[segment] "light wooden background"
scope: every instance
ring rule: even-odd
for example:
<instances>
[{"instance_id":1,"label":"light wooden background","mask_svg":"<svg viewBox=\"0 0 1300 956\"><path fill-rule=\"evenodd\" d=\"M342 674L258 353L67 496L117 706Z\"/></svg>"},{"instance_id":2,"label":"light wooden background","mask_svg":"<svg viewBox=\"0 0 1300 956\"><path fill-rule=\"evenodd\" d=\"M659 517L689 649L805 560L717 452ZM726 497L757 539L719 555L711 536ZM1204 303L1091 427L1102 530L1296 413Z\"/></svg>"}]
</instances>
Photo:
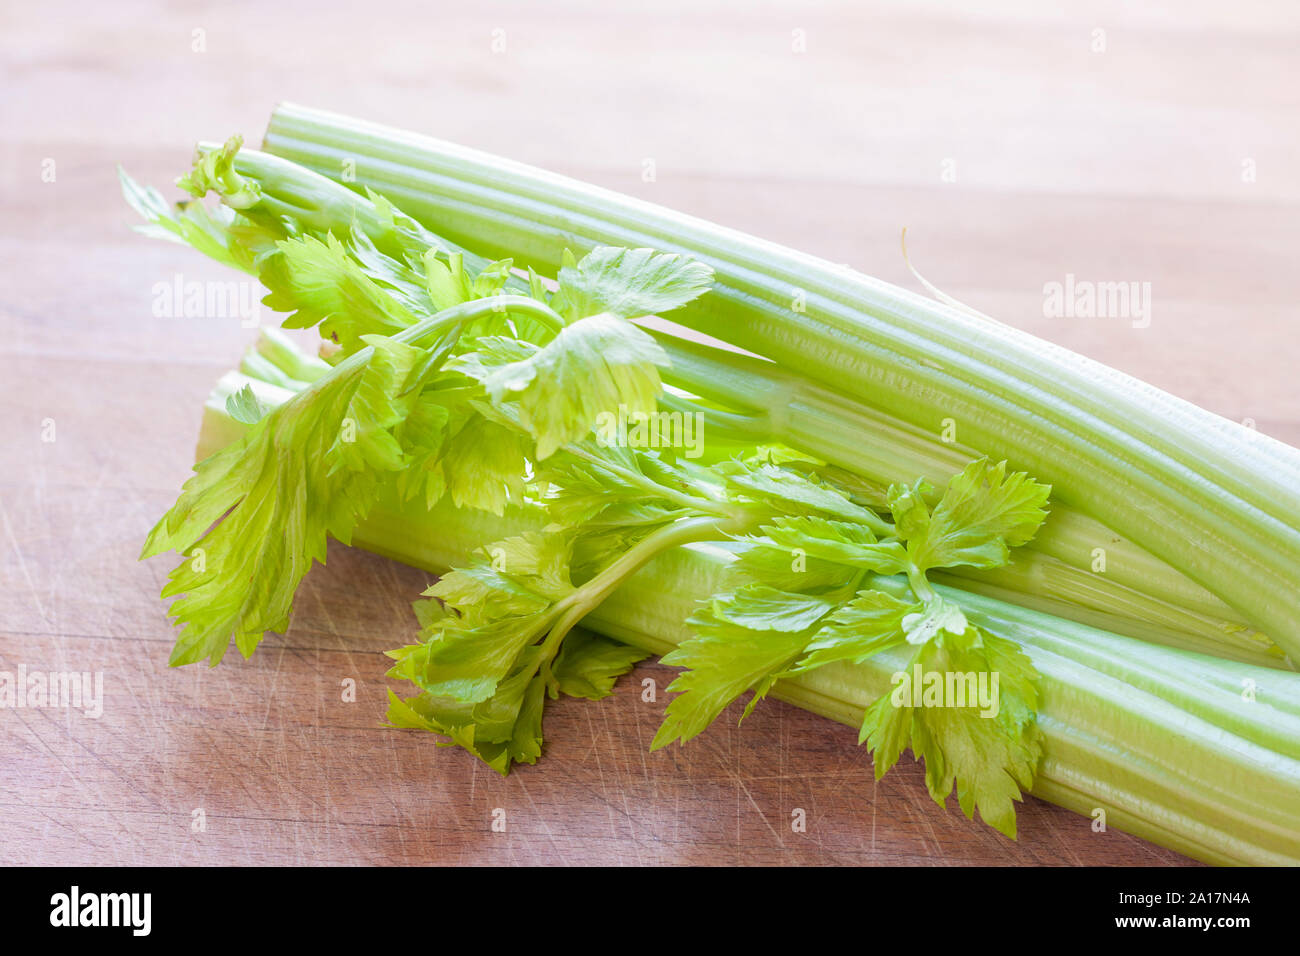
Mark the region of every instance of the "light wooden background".
<instances>
[{"instance_id":1,"label":"light wooden background","mask_svg":"<svg viewBox=\"0 0 1300 956\"><path fill-rule=\"evenodd\" d=\"M914 261L933 282L975 306L1292 442L1300 441L1295 263L1300 252L1299 7L1285 3L989 3L978 14L935 3L516 3L5 3L0 28L0 669L103 671L106 699L102 720L53 710L0 710L0 863L1172 863L1178 856L1030 799L1017 844L930 803L916 765L900 766L878 785L852 731L773 702L738 731L724 723L683 750L646 753L664 703L642 704L638 678L671 679L669 669L649 663L611 700L553 705L545 761L503 779L424 736L382 729L384 650L411 635L409 604L426 575L340 546L306 579L290 633L269 638L252 662L169 671L170 629L157 595L170 561L135 562L141 539L186 477L204 395L253 335L232 319L155 319L151 291L156 282L230 278L192 252L134 236L114 179L115 162L161 186L186 166L193 140L242 132L255 143L276 100L290 99L420 129L611 186L908 283L896 239L906 225ZM1152 282L1153 323L1042 318L1042 286L1065 277ZM360 684L356 704L339 699L346 677ZM490 831L493 808L507 810L507 832ZM807 833L791 832L793 809L807 811ZM641 181L644 159L655 161L657 182Z\"/></svg>"}]
</instances>

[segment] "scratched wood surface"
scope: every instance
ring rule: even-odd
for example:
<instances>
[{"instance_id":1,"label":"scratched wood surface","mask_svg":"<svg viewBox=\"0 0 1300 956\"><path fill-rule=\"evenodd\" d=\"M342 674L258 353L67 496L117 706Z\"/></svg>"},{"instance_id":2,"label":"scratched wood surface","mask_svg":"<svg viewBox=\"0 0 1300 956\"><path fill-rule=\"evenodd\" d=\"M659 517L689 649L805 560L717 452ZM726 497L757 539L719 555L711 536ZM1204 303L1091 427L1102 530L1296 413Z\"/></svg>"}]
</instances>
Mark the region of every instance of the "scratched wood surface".
<instances>
[{"instance_id":1,"label":"scratched wood surface","mask_svg":"<svg viewBox=\"0 0 1300 956\"><path fill-rule=\"evenodd\" d=\"M762 706L741 732L726 720L685 749L646 753L665 701L641 702L640 679L669 682L670 669L648 662L606 702L560 701L548 715L546 759L503 780L461 753L382 727L384 651L412 634L408 602L428 581L424 573L338 545L304 583L289 634L269 637L251 662L170 671L164 662L173 636L157 596L170 561L135 562L141 539L186 476L204 395L254 334L231 318L155 318L151 306L155 283L229 278L190 251L134 237L115 186L114 163L160 185L183 169L193 141L242 132L255 143L276 100L290 99L433 132L684 209L907 284L896 236L907 225L914 262L934 283L975 306L1294 443L1300 439L1294 264L1299 253L1298 8L1284 3L982 4L978 15L935 3L728 4L682 0L637 5L561 3L121 3L5 4L0 15L0 451L0 670L99 671L105 676L102 718L51 709L0 710L0 863L593 863L1168 864L1181 857L1030 798L1016 844L929 801L917 766L900 766L878 784L853 731L778 703ZM1124 321L1043 318L1043 285L1065 278L1152 283L1151 323ZM341 699L346 678L358 683L355 703ZM806 812L806 833L790 827L796 809ZM495 809L505 810L505 832L491 829Z\"/></svg>"}]
</instances>

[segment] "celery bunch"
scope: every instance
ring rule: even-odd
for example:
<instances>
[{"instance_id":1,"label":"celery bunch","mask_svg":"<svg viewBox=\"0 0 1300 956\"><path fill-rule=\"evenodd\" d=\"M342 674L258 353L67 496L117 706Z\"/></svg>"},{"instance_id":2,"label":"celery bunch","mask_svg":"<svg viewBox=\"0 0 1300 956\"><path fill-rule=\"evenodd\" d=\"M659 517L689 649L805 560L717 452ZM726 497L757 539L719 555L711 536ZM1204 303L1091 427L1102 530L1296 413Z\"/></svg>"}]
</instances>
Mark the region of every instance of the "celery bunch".
<instances>
[{"instance_id":1,"label":"celery bunch","mask_svg":"<svg viewBox=\"0 0 1300 956\"><path fill-rule=\"evenodd\" d=\"M150 534L143 554L184 553L164 593L182 630L171 662L219 661L232 641L248 657L266 631L286 629L297 584L333 536L447 572L416 605L419 636L390 654L411 695L391 700L392 723L434 731L502 772L541 756L545 702L561 694L598 699L649 650L684 668L653 747L690 740L740 696L751 693L745 714L769 691L858 726L881 775L908 749L925 762L928 788L941 805L955 789L962 810L1014 837L1014 802L1029 788L1073 807L1112 800L1117 817L1136 831L1214 860L1300 858L1299 848L1269 840L1300 816L1300 714L1291 712L1298 678L1286 670L1294 632L1269 606L1256 613L1247 588L1208 588L1200 558L1181 560L1158 534L1125 543L1097 521L1111 515L1067 472L1076 508L1060 507L1051 487L983 454L930 440L907 402L870 380L903 369L930 382L933 370L906 362L844 378L833 360L811 362L827 332L796 312L774 340L776 316L734 306L734 250L723 242L706 255L585 241L628 226L612 204L607 222L562 206L569 196L557 188L544 222L521 225L514 209L538 202L519 183L465 171L453 189L410 186L433 152L366 134L361 141L406 211L370 188L360 194L291 161L227 145L203 150L180 184L195 198L174 207L123 175L125 193L154 234L181 241L260 278L288 328L317 328L331 347L317 360L270 333L220 387L205 424L205 454L177 502ZM1182 707L1224 763L1268 781L1262 821L1250 822L1191 773L1205 806L1181 813L1160 797L1178 784L1137 767L1198 746L1170 731ZM1134 769L1106 763L1101 751L1120 744L1113 691L1089 653L1111 661L1157 702L1135 716ZM640 321L657 315L769 348L776 365L693 343ZM1120 582L1088 575L1077 553L1095 534L1108 534L1124 561ZM1214 514L1178 514L1184 528L1257 504L1216 461L1223 488ZM1224 695L1240 672L1270 688L1268 702L1235 709ZM678 556L712 563L681 578L660 577L658 598L639 585ZM345 123L331 146L312 116L311 160L358 144ZM857 363L871 359L866 330L842 325L840 349ZM635 593L681 612L651 625L622 596ZM1289 560L1260 546L1251 553L1262 573L1287 574ZM1131 507L1119 507L1117 527L1146 531ZM944 395L1003 386L988 367L984 379ZM1283 541L1296 530L1260 520L1260 531ZM778 338L807 333L804 358ZM1277 468L1289 465L1288 450L1261 449ZM1163 441L1147 462L1157 472L1169 456ZM683 442L685 423L695 423L707 441ZM549 245L565 234L585 255ZM1014 459L1034 461L1036 437Z\"/></svg>"}]
</instances>

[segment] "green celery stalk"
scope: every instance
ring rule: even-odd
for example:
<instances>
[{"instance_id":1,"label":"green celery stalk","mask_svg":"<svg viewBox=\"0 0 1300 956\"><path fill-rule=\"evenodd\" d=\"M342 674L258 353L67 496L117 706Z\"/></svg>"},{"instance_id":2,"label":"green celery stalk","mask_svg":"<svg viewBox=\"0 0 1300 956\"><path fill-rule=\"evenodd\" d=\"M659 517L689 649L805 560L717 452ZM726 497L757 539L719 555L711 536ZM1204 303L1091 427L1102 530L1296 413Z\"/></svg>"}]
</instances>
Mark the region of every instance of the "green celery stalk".
<instances>
[{"instance_id":1,"label":"green celery stalk","mask_svg":"<svg viewBox=\"0 0 1300 956\"><path fill-rule=\"evenodd\" d=\"M1038 722L1046 740L1033 794L1088 816L1104 809L1107 824L1210 863L1275 865L1300 863L1300 675L1147 644L968 592L958 598L974 622L1020 643L1041 675ZM585 626L658 655L666 652L691 634L684 623L698 602L723 589L730 554L715 545L691 545L662 553L626 580L583 621ZM544 526L547 517L541 509L512 509L503 517L439 505L432 510L401 501L391 488L355 531L355 545L437 574L462 563L484 543ZM890 676L905 658L887 651L860 665L836 664L777 684L772 696L850 726L860 725L865 707L891 687ZM284 390L233 371L224 376L206 407L199 445L200 459L235 439L244 427L225 412L225 397L246 384L268 405L289 397ZM871 584L906 596L902 579L882 579ZM1241 693L1244 681L1253 682L1254 699L1247 701Z\"/></svg>"},{"instance_id":2,"label":"green celery stalk","mask_svg":"<svg viewBox=\"0 0 1300 956\"><path fill-rule=\"evenodd\" d=\"M823 261L642 202L451 144L287 104L276 110L266 137L266 149L330 176L345 158L355 163L358 184L376 189L447 238L485 255L510 255L519 263L554 269L565 247L581 251L597 244L644 246L691 255L713 267L718 281L710 294L675 314L681 324L753 351L923 429L937 430L944 417L956 420L963 442L1053 484L1054 499L1095 517L1217 595L1294 657L1300 653L1300 530L1300 453L1086 359L1025 335Z\"/></svg>"},{"instance_id":3,"label":"green celery stalk","mask_svg":"<svg viewBox=\"0 0 1300 956\"><path fill-rule=\"evenodd\" d=\"M275 327L266 327L259 330L259 335L255 347L257 353L264 357L292 380L307 383L314 382L330 371L331 366L322 359L304 353L297 348L287 334Z\"/></svg>"},{"instance_id":4,"label":"green celery stalk","mask_svg":"<svg viewBox=\"0 0 1300 956\"><path fill-rule=\"evenodd\" d=\"M764 409L756 414L766 433L760 440L777 440L886 486L906 473L925 477L937 486L980 453L956 443L946 444L933 435L881 412L846 399L833 390L782 371L774 364L660 333L656 335L674 363L664 376L671 382L715 400L732 403L761 402ZM1053 505L1052 513L1013 569L962 569L956 573L991 586L1033 594L1050 588L1056 597L1067 597L1123 620L1140 604L1146 607L1145 618L1177 623L1179 630L1199 632L1211 642L1220 638L1244 648L1269 650L1271 642L1209 592L1091 518L1069 508ZM1096 574L1090 567L1098 541L1105 541L1106 571ZM727 433L727 422L710 431ZM1280 650L1270 653L1281 661ZM753 426L747 436L755 440Z\"/></svg>"},{"instance_id":5,"label":"green celery stalk","mask_svg":"<svg viewBox=\"0 0 1300 956\"><path fill-rule=\"evenodd\" d=\"M660 332L656 336L669 353L673 364L665 373L666 380L711 399L750 410L764 421L771 439L780 440L800 450L886 485L902 474L924 477L937 485L980 453L961 442L944 442L936 431L924 429L850 398L834 388L791 373L772 363ZM1106 576L1208 614L1240 620L1211 592L1169 569L1168 565L1123 538L1095 519L1055 502L1048 520L1027 547L1081 568L1089 568L1094 547L1104 541L1107 560Z\"/></svg>"},{"instance_id":6,"label":"green celery stalk","mask_svg":"<svg viewBox=\"0 0 1300 956\"><path fill-rule=\"evenodd\" d=\"M1212 594L1145 551L1081 513L1058 505L1031 547L1044 556L1025 555L1029 568L971 572L979 586L1009 593L1029 588L1022 603L1051 609L1071 618L1150 640L1201 649L1217 648L1224 657L1289 666L1283 653ZM658 338L673 360L668 382L749 410L737 413L710 407L708 413L711 448L719 449L718 434L741 445L780 441L886 485L901 476L922 474L938 485L979 452L939 440L937 436L759 359L709 347L661 332ZM312 221L322 228L330 223L329 214L346 217L339 222L382 223L372 207L333 182L285 160L244 150L237 161L259 183L258 213L312 209ZM282 371L266 367L266 357L284 353L283 342L265 339L244 361L244 372L293 388L295 376L316 376L324 362L307 369L288 352ZM1103 576L1091 565L1098 542L1104 542L1107 565ZM1039 592L1051 582L1057 590L1050 600Z\"/></svg>"},{"instance_id":7,"label":"green celery stalk","mask_svg":"<svg viewBox=\"0 0 1300 956\"><path fill-rule=\"evenodd\" d=\"M1165 600L1046 555L1020 548L1007 566L987 571L957 568L940 577L958 588L990 595L1127 636L1270 667L1288 667L1288 661L1266 637L1235 621L1215 615L1223 607L1186 579L1185 591ZM858 437L845 446L858 451L838 460L885 484L895 476L917 470L940 486L944 475L963 468L962 452L946 463L935 454L920 462L909 454L906 427L885 421L875 414L853 419L842 417L824 432L837 435L845 430ZM275 385L287 385L284 375L299 367L303 358L283 333L276 333L267 344L265 332L251 353L260 357L263 352L283 363L283 369L256 378ZM700 346L666 336L659 337L679 370L698 359ZM789 436L765 426L757 432L750 421L739 437L751 443ZM225 396L239 389L243 381L229 376L220 383L210 402L223 411ZM1057 527L1085 534L1091 519L1069 512ZM769 365L762 363L749 374L758 380ZM708 413L712 445L716 415ZM240 371L252 374L246 360ZM1054 541L1067 538L1059 530Z\"/></svg>"}]
</instances>

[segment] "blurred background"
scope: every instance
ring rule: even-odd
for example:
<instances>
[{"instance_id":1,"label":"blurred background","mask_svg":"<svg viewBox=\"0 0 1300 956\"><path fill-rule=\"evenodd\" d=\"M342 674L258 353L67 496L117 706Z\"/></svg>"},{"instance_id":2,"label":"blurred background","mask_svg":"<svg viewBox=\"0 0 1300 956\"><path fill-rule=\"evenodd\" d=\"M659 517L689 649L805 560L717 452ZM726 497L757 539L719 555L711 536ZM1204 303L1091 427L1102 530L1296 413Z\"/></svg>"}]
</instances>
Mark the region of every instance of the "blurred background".
<instances>
[{"instance_id":1,"label":"blurred background","mask_svg":"<svg viewBox=\"0 0 1300 956\"><path fill-rule=\"evenodd\" d=\"M1300 311L1292 285L1300 242L1300 5L1283 2L849 2L525 2L53 2L0 8L0 664L108 666L113 707L97 727L0 713L0 835L42 826L48 860L304 861L368 852L349 826L397 826L375 859L449 859L438 847L472 845L466 798L532 784L570 808L594 797L565 791L559 777L487 782L450 755L387 733L393 774L377 810L334 758L338 734L372 734L383 693L374 660L359 654L354 672L369 679L353 712L320 701L322 657L392 646L421 575L368 556L346 556L310 576L293 631L248 665L169 673L162 665L172 636L156 596L166 563L134 564L136 545L186 476L203 398L255 335L236 320L155 317L151 308L156 283L232 278L188 249L136 237L113 166L163 188L187 167L194 142L241 133L255 145L276 102L289 100L429 133L650 199L917 289L898 247L905 226L913 264L940 289L970 305L1292 443L1300 443ZM885 853L875 834L844 836L869 808L918 822L895 832L897 859L1060 861L1173 858L1135 842L1099 846L1059 835L1082 820L1035 803L1018 847L929 805L913 771L901 767L876 790L850 731L771 784L733 782L730 730L674 766L699 813L690 825L656 816L668 786L643 767L644 740L628 742L619 792L642 810L619 810L602 861L654 841L660 860L737 859L792 852L772 829L762 796L847 765L864 784L821 793L819 825L843 815L843 834L806 858ZM1145 316L1045 316L1045 288L1068 278L1149 288ZM237 842L188 843L189 806L249 819ZM778 706L750 732L780 744L822 723ZM455 840L411 843L417 808L443 798ZM236 800L212 782L213 767L256 781ZM383 597L384 609L357 610L359 588ZM442 798L427 788L433 760L442 768ZM277 789L272 777L295 782L305 794Z\"/></svg>"}]
</instances>

